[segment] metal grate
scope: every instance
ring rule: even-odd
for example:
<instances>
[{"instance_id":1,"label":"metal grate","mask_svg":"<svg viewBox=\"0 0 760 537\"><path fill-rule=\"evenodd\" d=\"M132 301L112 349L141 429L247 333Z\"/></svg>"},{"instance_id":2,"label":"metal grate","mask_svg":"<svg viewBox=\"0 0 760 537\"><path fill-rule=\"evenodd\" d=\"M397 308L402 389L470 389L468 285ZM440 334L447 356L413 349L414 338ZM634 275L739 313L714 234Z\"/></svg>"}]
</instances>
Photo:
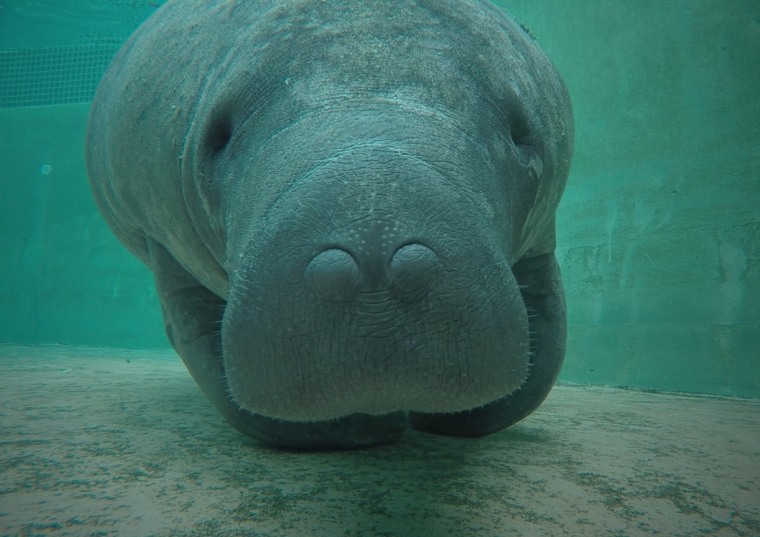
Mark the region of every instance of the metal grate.
<instances>
[{"instance_id":1,"label":"metal grate","mask_svg":"<svg viewBox=\"0 0 760 537\"><path fill-rule=\"evenodd\" d=\"M91 101L99 81L112 58L121 46L120 41L112 43L36 49L6 50L0 52L0 108L6 108L83 103Z\"/></svg>"}]
</instances>

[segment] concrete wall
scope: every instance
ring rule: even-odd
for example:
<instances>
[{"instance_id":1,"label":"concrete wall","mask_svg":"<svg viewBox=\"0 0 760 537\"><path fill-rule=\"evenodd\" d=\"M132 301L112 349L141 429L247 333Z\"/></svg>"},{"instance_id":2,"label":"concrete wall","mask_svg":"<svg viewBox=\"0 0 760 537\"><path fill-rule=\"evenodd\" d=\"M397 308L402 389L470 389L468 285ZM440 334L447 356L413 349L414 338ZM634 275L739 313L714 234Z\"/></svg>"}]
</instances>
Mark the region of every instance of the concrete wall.
<instances>
[{"instance_id":1,"label":"concrete wall","mask_svg":"<svg viewBox=\"0 0 760 537\"><path fill-rule=\"evenodd\" d=\"M563 379L660 389L760 396L760 59L760 3L753 1L659 0L566 2L561 0L508 1L509 11L531 29L566 79L574 104L576 119L576 152L569 185L558 216L558 251L568 291L570 341Z\"/></svg>"},{"instance_id":2,"label":"concrete wall","mask_svg":"<svg viewBox=\"0 0 760 537\"><path fill-rule=\"evenodd\" d=\"M760 49L760 2L747 1L659 0L614 1L514 0L500 2L532 31L567 80L576 112L576 151L570 182L558 216L558 253L566 281L570 340L563 380L659 389L760 397ZM98 217L89 195L81 154L87 106L0 110L0 333L0 341L23 343L62 343L143 347L166 346L150 273L122 249Z\"/></svg>"},{"instance_id":3,"label":"concrete wall","mask_svg":"<svg viewBox=\"0 0 760 537\"><path fill-rule=\"evenodd\" d=\"M0 341L20 343L62 343L122 347L167 346L151 274L118 243L98 213L88 187L83 156L83 144L89 104L55 107L20 108L0 111L0 280Z\"/></svg>"}]
</instances>

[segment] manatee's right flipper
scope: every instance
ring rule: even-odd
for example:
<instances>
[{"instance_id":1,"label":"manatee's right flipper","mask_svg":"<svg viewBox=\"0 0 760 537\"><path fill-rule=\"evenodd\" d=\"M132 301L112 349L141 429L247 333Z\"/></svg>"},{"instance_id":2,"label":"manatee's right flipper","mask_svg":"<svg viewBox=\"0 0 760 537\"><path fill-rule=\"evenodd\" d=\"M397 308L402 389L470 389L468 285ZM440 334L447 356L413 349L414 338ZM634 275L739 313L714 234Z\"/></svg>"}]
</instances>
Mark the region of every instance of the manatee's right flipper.
<instances>
[{"instance_id":1,"label":"manatee's right flipper","mask_svg":"<svg viewBox=\"0 0 760 537\"><path fill-rule=\"evenodd\" d=\"M265 443L288 448L316 450L356 448L392 442L400 437L407 425L405 413L396 413L383 416L353 415L336 420L320 422L290 422L260 416L242 409L236 404L228 393L222 352L221 323L226 302L204 287L179 264L163 246L152 240L147 240L150 260L160 300L167 335L172 345L184 362L198 385L228 422L241 432Z\"/></svg>"},{"instance_id":2,"label":"manatee's right flipper","mask_svg":"<svg viewBox=\"0 0 760 537\"><path fill-rule=\"evenodd\" d=\"M553 386L560 371L564 358L566 343L566 309L559 267L554 253L520 260L512 269L518 283L530 318L531 352L528 378L518 390L498 400L468 411L453 413L410 413L410 424L415 429L438 434L461 436L481 436L510 426L533 412L544 400Z\"/></svg>"}]
</instances>

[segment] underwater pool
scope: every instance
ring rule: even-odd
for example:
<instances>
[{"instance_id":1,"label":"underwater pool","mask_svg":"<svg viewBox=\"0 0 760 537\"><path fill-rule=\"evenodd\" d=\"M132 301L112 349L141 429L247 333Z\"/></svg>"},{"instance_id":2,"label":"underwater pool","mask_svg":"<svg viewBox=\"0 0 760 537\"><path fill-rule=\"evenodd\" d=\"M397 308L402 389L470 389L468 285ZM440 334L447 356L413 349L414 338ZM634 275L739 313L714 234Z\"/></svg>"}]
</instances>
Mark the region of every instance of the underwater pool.
<instances>
[{"instance_id":1,"label":"underwater pool","mask_svg":"<svg viewBox=\"0 0 760 537\"><path fill-rule=\"evenodd\" d=\"M167 340L153 274L119 243L99 212L88 184L84 142L94 92L110 61L135 28L165 2L106 0L0 1L0 491L0 536L400 535L441 536L709 535L758 537L760 529L760 115L760 4L754 0L609 1L505 0L494 2L526 27L565 81L574 112L575 147L566 187L556 213L556 254L567 299L567 346L558 384L534 414L504 430L479 439L459 439L406 431L399 442L363 450L318 453L271 449L237 433L200 392ZM438 268L436 255L416 245L428 258L422 268ZM413 329L396 341L420 348ZM529 159L525 169L538 176L545 163ZM467 245L456 225L439 227ZM281 82L292 90L300 81L290 73ZM354 285L351 259L343 281ZM316 285L335 295L330 279ZM535 328L520 328L535 341ZM415 275L406 287L417 292Z\"/></svg>"}]
</instances>

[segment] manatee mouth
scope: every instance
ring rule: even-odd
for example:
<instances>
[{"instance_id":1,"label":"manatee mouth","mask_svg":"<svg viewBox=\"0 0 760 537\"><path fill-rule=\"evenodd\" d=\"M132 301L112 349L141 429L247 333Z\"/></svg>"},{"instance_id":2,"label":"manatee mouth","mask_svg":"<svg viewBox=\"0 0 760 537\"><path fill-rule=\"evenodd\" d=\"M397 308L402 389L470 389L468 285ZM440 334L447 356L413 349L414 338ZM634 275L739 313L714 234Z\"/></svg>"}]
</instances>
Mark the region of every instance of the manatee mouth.
<instances>
[{"instance_id":1,"label":"manatee mouth","mask_svg":"<svg viewBox=\"0 0 760 537\"><path fill-rule=\"evenodd\" d=\"M465 284L441 275L435 286L421 290L413 277L402 283L403 294L394 288L345 291L353 267L339 254L329 254L348 267L347 273L336 276L312 275L318 282L310 286L289 285L273 275L258 282L249 280L231 293L223 321L223 352L226 377L231 397L241 408L262 416L291 421L325 421L353 414L383 415L399 411L425 413L455 412L479 407L518 390L527 377L529 364L529 322L526 308L511 272L507 266ZM427 270L430 262L415 258Z\"/></svg>"}]
</instances>

